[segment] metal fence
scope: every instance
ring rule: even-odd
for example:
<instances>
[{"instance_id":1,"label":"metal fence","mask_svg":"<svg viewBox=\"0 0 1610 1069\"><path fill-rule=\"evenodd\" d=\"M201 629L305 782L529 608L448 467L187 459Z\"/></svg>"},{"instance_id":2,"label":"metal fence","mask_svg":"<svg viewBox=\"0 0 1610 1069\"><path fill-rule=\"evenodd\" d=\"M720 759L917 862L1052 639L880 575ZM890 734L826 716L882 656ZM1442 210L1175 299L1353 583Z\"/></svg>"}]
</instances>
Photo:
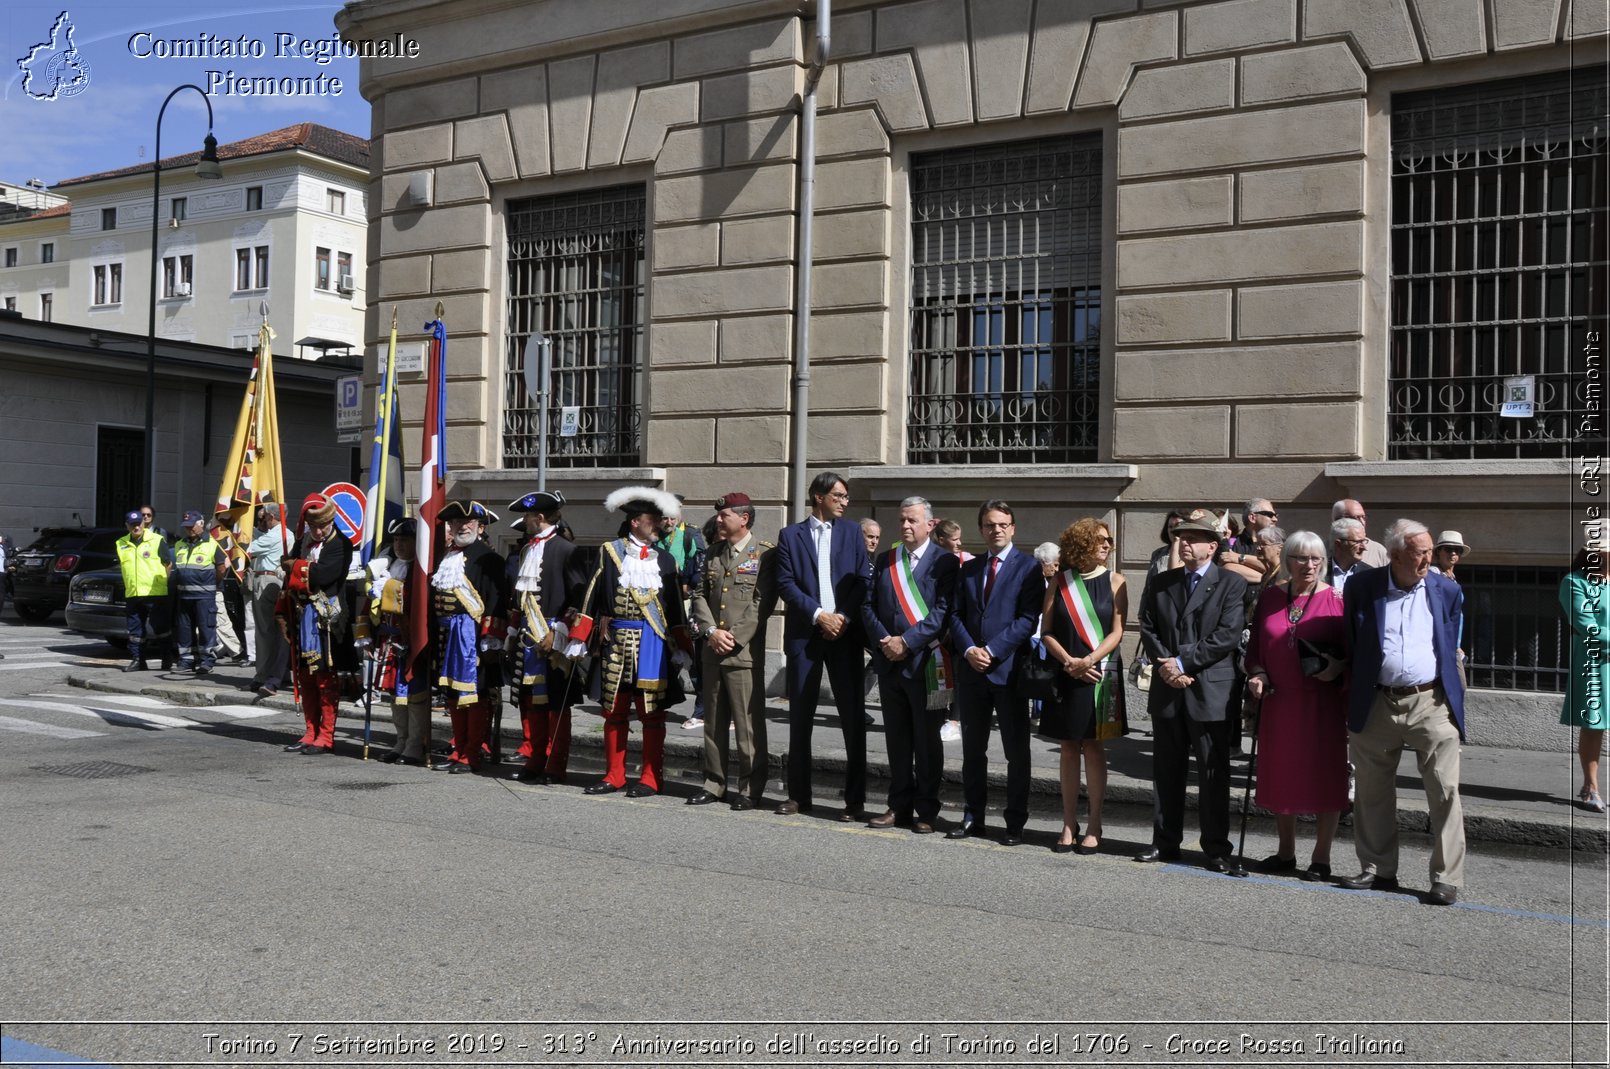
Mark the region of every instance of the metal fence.
<instances>
[{"instance_id":1,"label":"metal fence","mask_svg":"<svg viewBox=\"0 0 1610 1069\"><path fill-rule=\"evenodd\" d=\"M1455 573L1464 592L1464 623L1461 644L1466 654L1467 680L1471 687L1563 693L1569 667L1570 646L1566 621L1560 608L1558 589L1568 569L1501 566L1469 566L1461 564Z\"/></svg>"},{"instance_id":2,"label":"metal fence","mask_svg":"<svg viewBox=\"0 0 1610 1069\"><path fill-rule=\"evenodd\" d=\"M1100 393L1101 139L1092 136L1051 138L915 155L912 160L912 296L907 463L1077 462L1096 459Z\"/></svg>"},{"instance_id":3,"label":"metal fence","mask_svg":"<svg viewBox=\"0 0 1610 1069\"><path fill-rule=\"evenodd\" d=\"M537 466L539 410L527 392L523 371L524 349L533 332L540 332L550 343L548 461L554 467L571 468L634 465L640 462L644 277L644 189L639 185L511 201L508 210L508 343L504 372L503 464L507 469ZM575 434L564 434L561 418L566 408L575 408Z\"/></svg>"},{"instance_id":4,"label":"metal fence","mask_svg":"<svg viewBox=\"0 0 1610 1069\"><path fill-rule=\"evenodd\" d=\"M1606 69L1597 67L1455 89L1400 95L1393 99L1392 255L1389 454L1392 459L1559 457L1569 455L1573 434L1572 410L1583 411L1588 387L1580 354L1589 330L1605 331L1610 258L1610 195L1607 191ZM1534 418L1500 417L1507 378L1534 376Z\"/></svg>"}]
</instances>

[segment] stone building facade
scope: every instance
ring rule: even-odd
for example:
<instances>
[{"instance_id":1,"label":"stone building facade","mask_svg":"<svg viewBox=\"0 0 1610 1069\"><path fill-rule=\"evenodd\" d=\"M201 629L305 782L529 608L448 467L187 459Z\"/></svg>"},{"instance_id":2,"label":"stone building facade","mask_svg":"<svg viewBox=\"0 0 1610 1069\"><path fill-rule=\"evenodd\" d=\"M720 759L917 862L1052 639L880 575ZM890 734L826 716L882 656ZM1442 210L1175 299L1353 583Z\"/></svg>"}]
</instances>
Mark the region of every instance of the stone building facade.
<instances>
[{"instance_id":1,"label":"stone building facade","mask_svg":"<svg viewBox=\"0 0 1610 1069\"><path fill-rule=\"evenodd\" d=\"M803 494L789 483L790 428L808 417L808 465L849 474L857 513L889 517L902 495L923 492L970 533L978 501L1000 495L1019 507L1019 543L1043 541L1080 514L1114 522L1123 566L1142 569L1169 506L1272 498L1286 528L1325 529L1333 499L1364 499L1375 537L1398 514L1464 532L1491 605L1517 608L1520 631L1556 627L1545 602L1574 546L1572 459L1588 449L1570 416L1590 399L1582 367L1604 326L1606 247L1604 76L1610 30L1605 0L847 0L834 5L818 97L808 416L793 411L802 96L816 75L817 5L776 0L494 3L359 0L337 18L349 39L408 33L422 41L417 61L365 61L361 88L373 105L368 341L379 341L395 305L411 330L441 302L450 329L448 458L462 492L505 501L534 482L531 407L518 380L524 344L535 330L549 335L561 374L555 402L578 408L579 437L553 440L551 482L570 494L577 533L601 535L613 522L587 504L625 480L651 480L700 503L740 487L764 504L761 529L776 529ZM1504 665L1476 680L1513 693L1553 690L1556 639L1511 634L1482 654ZM1504 380L1530 374L1537 415L1499 420ZM420 418L419 385L404 382L404 420Z\"/></svg>"}]
</instances>

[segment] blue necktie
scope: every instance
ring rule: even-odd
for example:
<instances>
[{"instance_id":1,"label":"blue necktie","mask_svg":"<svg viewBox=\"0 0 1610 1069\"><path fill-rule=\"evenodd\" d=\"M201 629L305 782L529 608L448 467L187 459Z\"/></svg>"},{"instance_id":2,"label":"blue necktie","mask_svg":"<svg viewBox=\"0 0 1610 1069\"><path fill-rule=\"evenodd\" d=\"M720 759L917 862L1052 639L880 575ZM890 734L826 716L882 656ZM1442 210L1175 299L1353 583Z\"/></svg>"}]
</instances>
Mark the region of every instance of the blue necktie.
<instances>
[{"instance_id":1,"label":"blue necktie","mask_svg":"<svg viewBox=\"0 0 1610 1069\"><path fill-rule=\"evenodd\" d=\"M1188 574L1187 583L1187 599L1194 595L1195 590L1201 578L1201 574L1194 571Z\"/></svg>"}]
</instances>

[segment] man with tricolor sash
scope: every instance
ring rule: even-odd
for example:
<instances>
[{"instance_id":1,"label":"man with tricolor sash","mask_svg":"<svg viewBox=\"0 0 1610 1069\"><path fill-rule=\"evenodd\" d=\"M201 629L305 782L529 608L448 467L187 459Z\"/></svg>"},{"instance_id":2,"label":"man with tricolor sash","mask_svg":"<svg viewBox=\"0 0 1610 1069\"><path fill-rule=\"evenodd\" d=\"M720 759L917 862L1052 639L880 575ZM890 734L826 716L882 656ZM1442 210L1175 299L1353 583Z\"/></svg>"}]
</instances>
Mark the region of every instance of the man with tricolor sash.
<instances>
[{"instance_id":1,"label":"man with tricolor sash","mask_svg":"<svg viewBox=\"0 0 1610 1069\"><path fill-rule=\"evenodd\" d=\"M688 663L690 647L683 611L680 576L671 555L653 546L662 518L680 507L672 495L651 487L627 487L612 492L605 500L605 511L622 510L626 518L620 537L603 544L598 567L584 597L585 612L571 629L571 648L596 640L602 647L602 707L604 714L605 777L584 790L589 794L608 794L626 787L625 762L630 719L634 706L643 731L642 771L638 782L626 790L629 798L657 795L663 786L666 688L675 667Z\"/></svg>"},{"instance_id":2,"label":"man with tricolor sash","mask_svg":"<svg viewBox=\"0 0 1610 1069\"><path fill-rule=\"evenodd\" d=\"M939 789L943 770L943 750L940 729L953 696L956 667L940 641L949 624L960 560L930 539L935 522L929 501L914 495L901 501L899 523L901 544L874 559L870 595L860 611L879 681L891 778L888 811L868 822L874 827L910 826L918 835L934 832L940 805Z\"/></svg>"}]
</instances>

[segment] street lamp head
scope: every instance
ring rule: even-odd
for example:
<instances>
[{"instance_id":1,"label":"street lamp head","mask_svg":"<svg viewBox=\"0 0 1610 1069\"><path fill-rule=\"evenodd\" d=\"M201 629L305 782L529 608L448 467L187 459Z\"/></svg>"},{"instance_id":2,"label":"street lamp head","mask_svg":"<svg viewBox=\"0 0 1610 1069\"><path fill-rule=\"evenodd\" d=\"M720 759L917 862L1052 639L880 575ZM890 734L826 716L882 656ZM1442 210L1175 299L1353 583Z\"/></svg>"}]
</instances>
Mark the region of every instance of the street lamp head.
<instances>
[{"instance_id":1,"label":"street lamp head","mask_svg":"<svg viewBox=\"0 0 1610 1069\"><path fill-rule=\"evenodd\" d=\"M204 148L195 170L196 177L204 179L216 180L222 178L222 171L218 160L216 139L210 131L205 139Z\"/></svg>"}]
</instances>

